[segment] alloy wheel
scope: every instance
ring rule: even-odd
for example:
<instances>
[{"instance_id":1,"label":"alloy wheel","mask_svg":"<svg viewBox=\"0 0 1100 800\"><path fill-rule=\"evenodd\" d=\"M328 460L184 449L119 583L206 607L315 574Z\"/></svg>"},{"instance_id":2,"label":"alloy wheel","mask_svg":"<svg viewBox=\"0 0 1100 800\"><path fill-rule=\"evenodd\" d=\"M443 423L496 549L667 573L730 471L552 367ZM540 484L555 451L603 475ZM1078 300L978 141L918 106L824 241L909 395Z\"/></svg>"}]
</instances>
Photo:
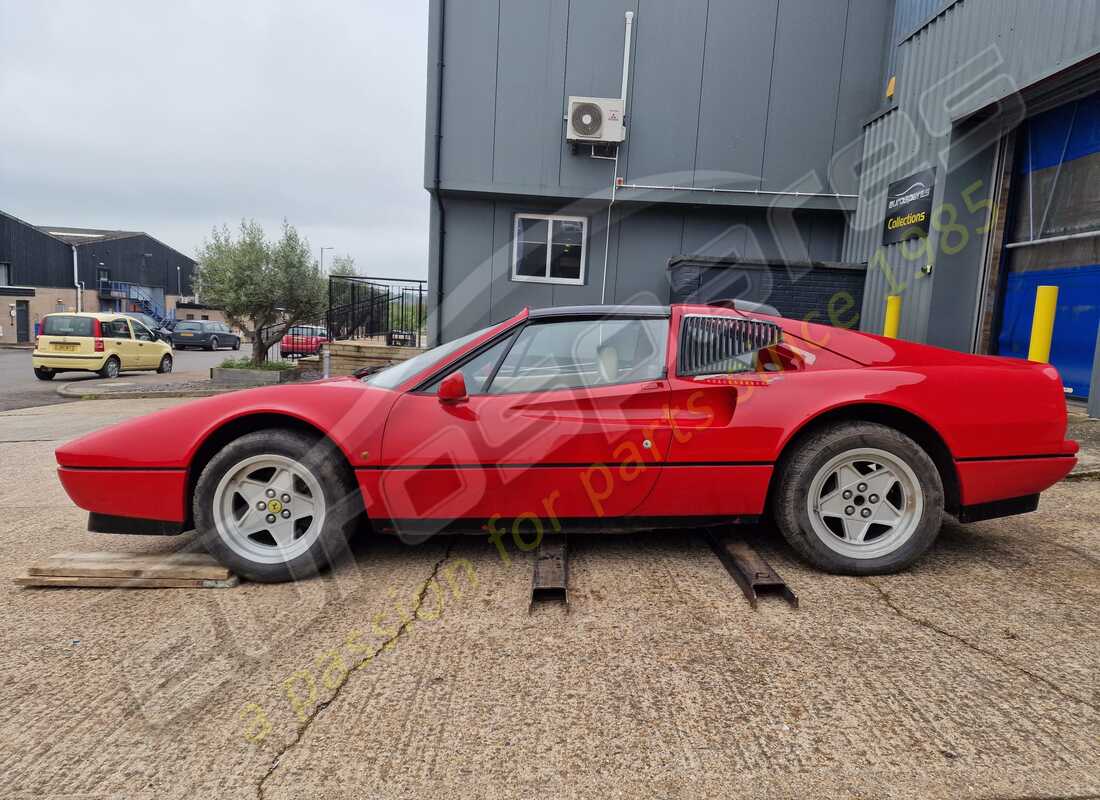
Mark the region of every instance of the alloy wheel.
<instances>
[{"instance_id":1,"label":"alloy wheel","mask_svg":"<svg viewBox=\"0 0 1100 800\"><path fill-rule=\"evenodd\" d=\"M924 492L912 468L897 456L884 450L873 448L859 448L846 451L829 460L817 472L811 482L807 500L809 518L814 531L826 546L844 556L860 559L878 558L893 552L905 544L918 527L924 510Z\"/></svg>"},{"instance_id":2,"label":"alloy wheel","mask_svg":"<svg viewBox=\"0 0 1100 800\"><path fill-rule=\"evenodd\" d=\"M244 459L229 469L219 482L214 494L213 509L217 532L228 547L242 557L257 563L273 564L288 562L308 551L319 536L325 522L326 504L323 491L317 478L300 462L282 455L266 454Z\"/></svg>"}]
</instances>

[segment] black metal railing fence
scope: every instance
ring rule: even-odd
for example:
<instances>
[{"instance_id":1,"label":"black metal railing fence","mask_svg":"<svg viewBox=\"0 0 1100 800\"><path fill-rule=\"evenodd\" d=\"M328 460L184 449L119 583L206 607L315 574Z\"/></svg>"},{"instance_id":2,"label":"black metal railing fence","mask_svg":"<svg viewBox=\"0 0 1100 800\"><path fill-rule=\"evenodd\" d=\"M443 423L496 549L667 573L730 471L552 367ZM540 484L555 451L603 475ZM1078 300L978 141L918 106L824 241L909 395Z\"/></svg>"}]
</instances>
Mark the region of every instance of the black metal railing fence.
<instances>
[{"instance_id":1,"label":"black metal railing fence","mask_svg":"<svg viewBox=\"0 0 1100 800\"><path fill-rule=\"evenodd\" d=\"M333 275L329 277L329 304L326 320L327 329L332 340L384 338L386 344L420 347L426 343L426 281L418 280Z\"/></svg>"}]
</instances>

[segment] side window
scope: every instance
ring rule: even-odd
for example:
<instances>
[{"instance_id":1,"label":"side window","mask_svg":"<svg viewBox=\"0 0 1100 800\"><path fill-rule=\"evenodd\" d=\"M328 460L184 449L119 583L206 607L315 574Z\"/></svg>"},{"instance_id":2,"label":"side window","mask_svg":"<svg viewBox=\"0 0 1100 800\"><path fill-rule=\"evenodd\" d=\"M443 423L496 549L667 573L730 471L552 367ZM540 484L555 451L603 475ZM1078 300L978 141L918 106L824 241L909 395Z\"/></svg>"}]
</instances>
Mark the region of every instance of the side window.
<instances>
[{"instance_id":1,"label":"side window","mask_svg":"<svg viewBox=\"0 0 1100 800\"><path fill-rule=\"evenodd\" d=\"M484 393L488 379L507 347L514 337L510 335L468 361L456 371L462 372L466 385L468 394L472 395ZM439 386L443 378L456 370L449 370L423 390L428 394L437 394Z\"/></svg>"},{"instance_id":2,"label":"side window","mask_svg":"<svg viewBox=\"0 0 1100 800\"><path fill-rule=\"evenodd\" d=\"M135 337L137 339L143 341L155 341L155 338L151 332L142 324L136 321L132 321Z\"/></svg>"},{"instance_id":3,"label":"side window","mask_svg":"<svg viewBox=\"0 0 1100 800\"><path fill-rule=\"evenodd\" d=\"M604 386L664 378L668 319L623 320L613 319L530 324L523 329L493 381L488 393L495 394Z\"/></svg>"},{"instance_id":4,"label":"side window","mask_svg":"<svg viewBox=\"0 0 1100 800\"><path fill-rule=\"evenodd\" d=\"M125 319L115 319L104 323L100 326L104 329L104 334L106 338L128 339L132 338L128 324Z\"/></svg>"}]
</instances>

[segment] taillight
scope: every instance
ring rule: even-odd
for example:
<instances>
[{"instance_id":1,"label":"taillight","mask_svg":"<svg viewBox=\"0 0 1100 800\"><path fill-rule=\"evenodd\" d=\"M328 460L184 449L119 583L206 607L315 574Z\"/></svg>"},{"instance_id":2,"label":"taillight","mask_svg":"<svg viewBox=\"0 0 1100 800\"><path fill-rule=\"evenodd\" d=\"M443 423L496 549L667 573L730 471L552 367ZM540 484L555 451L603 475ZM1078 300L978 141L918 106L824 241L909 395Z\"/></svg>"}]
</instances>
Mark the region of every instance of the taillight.
<instances>
[{"instance_id":1,"label":"taillight","mask_svg":"<svg viewBox=\"0 0 1100 800\"><path fill-rule=\"evenodd\" d=\"M94 342L94 352L104 352L105 349L103 340L97 337Z\"/></svg>"},{"instance_id":2,"label":"taillight","mask_svg":"<svg viewBox=\"0 0 1100 800\"><path fill-rule=\"evenodd\" d=\"M102 332L101 323L99 319L93 319L93 336L98 338L102 336Z\"/></svg>"}]
</instances>

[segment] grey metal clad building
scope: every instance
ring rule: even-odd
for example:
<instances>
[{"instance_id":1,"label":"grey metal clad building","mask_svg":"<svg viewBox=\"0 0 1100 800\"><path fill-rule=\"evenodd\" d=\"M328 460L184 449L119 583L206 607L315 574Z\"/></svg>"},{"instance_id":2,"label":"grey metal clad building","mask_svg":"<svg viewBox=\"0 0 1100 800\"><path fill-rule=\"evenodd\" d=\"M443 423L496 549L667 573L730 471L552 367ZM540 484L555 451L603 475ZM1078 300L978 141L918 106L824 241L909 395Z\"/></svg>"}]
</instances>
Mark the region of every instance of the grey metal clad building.
<instances>
[{"instance_id":1,"label":"grey metal clad building","mask_svg":"<svg viewBox=\"0 0 1100 800\"><path fill-rule=\"evenodd\" d=\"M879 0L585 0L433 0L431 7L425 184L432 193L430 285L444 340L511 315L520 308L567 304L670 301L669 260L679 256L721 257L773 264L782 261L803 262L808 270L827 269L841 257L847 215L856 209L857 178L848 162L858 159L863 123L880 103L893 4ZM625 96L626 133L619 146L570 142L569 98L621 98L627 11L633 13ZM616 110L607 106L609 128Z\"/></svg>"},{"instance_id":2,"label":"grey metal clad building","mask_svg":"<svg viewBox=\"0 0 1100 800\"><path fill-rule=\"evenodd\" d=\"M586 303L661 302L726 293L761 299L802 317L881 332L887 295L902 297L900 336L963 350L1025 355L1036 285L1060 286L1052 359L1073 392L1086 393L1100 311L1100 117L1100 0L496 0L431 0L425 184L432 196L429 281L436 334L446 340L530 307Z\"/></svg>"},{"instance_id":3,"label":"grey metal clad building","mask_svg":"<svg viewBox=\"0 0 1100 800\"><path fill-rule=\"evenodd\" d=\"M887 294L902 297L901 337L963 350L1025 357L1037 285L1060 287L1051 359L1074 394L1087 394L1100 313L1100 3L1090 0L898 0L888 63L895 65L895 96L866 124L858 207L844 244L844 258L869 262L861 325L866 330L881 331ZM928 238L885 244L883 227L890 184L934 168Z\"/></svg>"}]
</instances>

